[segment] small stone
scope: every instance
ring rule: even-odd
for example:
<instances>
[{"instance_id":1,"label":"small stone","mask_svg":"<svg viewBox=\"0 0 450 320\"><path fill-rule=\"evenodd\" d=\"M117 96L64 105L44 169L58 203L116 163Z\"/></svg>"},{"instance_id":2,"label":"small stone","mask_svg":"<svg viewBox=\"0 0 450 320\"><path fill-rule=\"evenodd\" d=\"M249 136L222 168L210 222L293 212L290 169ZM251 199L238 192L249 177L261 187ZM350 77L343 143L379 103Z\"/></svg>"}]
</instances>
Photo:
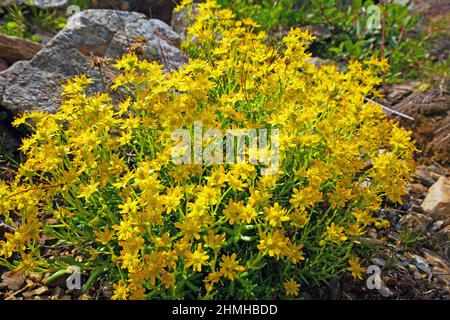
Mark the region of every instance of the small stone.
<instances>
[{"instance_id":1,"label":"small stone","mask_svg":"<svg viewBox=\"0 0 450 320\"><path fill-rule=\"evenodd\" d=\"M413 273L418 271L418 269L415 265L411 264L409 264L408 267L409 271Z\"/></svg>"},{"instance_id":2,"label":"small stone","mask_svg":"<svg viewBox=\"0 0 450 320\"><path fill-rule=\"evenodd\" d=\"M422 204L424 211L430 214L435 218L445 220L450 214L450 179L445 177L441 177L436 183L432 185L427 194Z\"/></svg>"},{"instance_id":3,"label":"small stone","mask_svg":"<svg viewBox=\"0 0 450 320\"><path fill-rule=\"evenodd\" d=\"M409 213L403 216L402 216L399 222L400 225L405 227L409 231L419 231L426 232L428 226L433 220L432 218L426 215L417 213Z\"/></svg>"},{"instance_id":4,"label":"small stone","mask_svg":"<svg viewBox=\"0 0 450 320\"><path fill-rule=\"evenodd\" d=\"M40 287L36 289L32 292L33 295L37 295L39 296L44 294L48 292L49 291L48 287L44 286Z\"/></svg>"},{"instance_id":5,"label":"small stone","mask_svg":"<svg viewBox=\"0 0 450 320\"><path fill-rule=\"evenodd\" d=\"M363 237L361 238L360 238L359 242L368 247L377 247L381 245L382 245L383 242L381 240L373 238Z\"/></svg>"},{"instance_id":6,"label":"small stone","mask_svg":"<svg viewBox=\"0 0 450 320\"><path fill-rule=\"evenodd\" d=\"M446 273L450 273L450 266L444 259L434 252L424 249L423 252L424 256L428 263L434 266L439 267L446 270Z\"/></svg>"},{"instance_id":7,"label":"small stone","mask_svg":"<svg viewBox=\"0 0 450 320\"><path fill-rule=\"evenodd\" d=\"M430 187L434 184L436 180L430 175L428 169L427 171L426 167L421 166L423 167L418 167L416 170L416 177L419 183L420 183L426 187Z\"/></svg>"},{"instance_id":8,"label":"small stone","mask_svg":"<svg viewBox=\"0 0 450 320\"><path fill-rule=\"evenodd\" d=\"M27 277L31 280L36 283L40 283L42 281L43 277L41 274L33 273L32 273Z\"/></svg>"},{"instance_id":9,"label":"small stone","mask_svg":"<svg viewBox=\"0 0 450 320\"><path fill-rule=\"evenodd\" d=\"M424 279L424 275L423 275L419 272L417 271L413 273L413 277L417 280L421 280Z\"/></svg>"},{"instance_id":10,"label":"small stone","mask_svg":"<svg viewBox=\"0 0 450 320\"><path fill-rule=\"evenodd\" d=\"M383 268L386 266L386 261L384 259L377 257L372 259L371 258L371 262L380 267Z\"/></svg>"},{"instance_id":11,"label":"small stone","mask_svg":"<svg viewBox=\"0 0 450 320\"><path fill-rule=\"evenodd\" d=\"M435 232L439 231L444 224L444 221L440 220L439 220L435 222L434 222L431 227L431 229L430 227L431 232Z\"/></svg>"},{"instance_id":12,"label":"small stone","mask_svg":"<svg viewBox=\"0 0 450 320\"><path fill-rule=\"evenodd\" d=\"M416 213L422 213L420 214L424 213L424 212L423 208L419 205L412 205L409 210L409 212Z\"/></svg>"},{"instance_id":13,"label":"small stone","mask_svg":"<svg viewBox=\"0 0 450 320\"><path fill-rule=\"evenodd\" d=\"M419 183L413 183L415 184L410 184L408 190L409 188L409 192L414 195L417 196L425 195L427 192L428 188L423 185Z\"/></svg>"},{"instance_id":14,"label":"small stone","mask_svg":"<svg viewBox=\"0 0 450 320\"><path fill-rule=\"evenodd\" d=\"M17 291L21 289L25 281L25 277L22 272L14 272L10 271L2 274L1 278L3 283L7 286L8 289L13 291Z\"/></svg>"},{"instance_id":15,"label":"small stone","mask_svg":"<svg viewBox=\"0 0 450 320\"><path fill-rule=\"evenodd\" d=\"M385 285L383 281L380 281L380 289L378 289L378 291L380 294L382 296L386 298L393 296L393 292Z\"/></svg>"},{"instance_id":16,"label":"small stone","mask_svg":"<svg viewBox=\"0 0 450 320\"><path fill-rule=\"evenodd\" d=\"M52 296L63 296L65 293L65 291L60 287L56 287L53 291Z\"/></svg>"},{"instance_id":17,"label":"small stone","mask_svg":"<svg viewBox=\"0 0 450 320\"><path fill-rule=\"evenodd\" d=\"M422 271L429 275L433 272L432 271L427 262L423 257L417 255L413 255L413 260L417 268Z\"/></svg>"}]
</instances>

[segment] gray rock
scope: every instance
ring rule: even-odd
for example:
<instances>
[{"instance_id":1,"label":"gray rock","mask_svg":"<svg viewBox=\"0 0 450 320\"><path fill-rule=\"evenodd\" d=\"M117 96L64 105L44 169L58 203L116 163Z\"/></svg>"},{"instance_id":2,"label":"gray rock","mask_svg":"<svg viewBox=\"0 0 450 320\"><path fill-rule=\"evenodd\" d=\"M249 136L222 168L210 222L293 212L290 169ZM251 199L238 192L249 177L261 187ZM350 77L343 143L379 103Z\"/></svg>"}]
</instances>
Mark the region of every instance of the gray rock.
<instances>
[{"instance_id":1,"label":"gray rock","mask_svg":"<svg viewBox=\"0 0 450 320\"><path fill-rule=\"evenodd\" d=\"M182 37L184 40L186 36L186 32L189 25L192 24L195 19L194 15L198 13L197 8L197 4L195 3L191 5L186 7L179 11L175 11L173 12L171 21L171 25L174 31Z\"/></svg>"},{"instance_id":2,"label":"gray rock","mask_svg":"<svg viewBox=\"0 0 450 320\"><path fill-rule=\"evenodd\" d=\"M393 296L394 293L385 285L383 281L380 281L380 288L378 290L379 294L385 298L387 298Z\"/></svg>"},{"instance_id":3,"label":"gray rock","mask_svg":"<svg viewBox=\"0 0 450 320\"><path fill-rule=\"evenodd\" d=\"M144 57L162 62L168 70L177 68L187 61L186 55L177 48L180 37L163 22L155 19L147 19L143 14L132 12L122 12L111 10L86 10L72 16L65 27L50 41L36 55L32 60L16 62L8 69L0 73L0 105L14 114L24 111L36 110L54 112L60 103L60 86L68 79L81 73L85 73L94 80L89 90L101 91L105 89L98 70L92 63L95 57L114 59L125 53L129 44L133 45L133 39L141 37L145 40L142 45Z\"/></svg>"},{"instance_id":4,"label":"gray rock","mask_svg":"<svg viewBox=\"0 0 450 320\"><path fill-rule=\"evenodd\" d=\"M386 266L386 261L384 259L377 257L372 259L371 258L371 262L380 267L383 268Z\"/></svg>"},{"instance_id":5,"label":"gray rock","mask_svg":"<svg viewBox=\"0 0 450 320\"><path fill-rule=\"evenodd\" d=\"M417 213L408 213L400 218L399 223L399 224L402 228L406 228L407 230L411 232L416 231L426 232L427 228L428 228L429 224L433 222L432 218L426 215Z\"/></svg>"},{"instance_id":6,"label":"gray rock","mask_svg":"<svg viewBox=\"0 0 450 320\"><path fill-rule=\"evenodd\" d=\"M444 221L440 220L439 220L435 222L434 222L431 227L431 229L430 227L431 232L436 232L440 230L444 224Z\"/></svg>"},{"instance_id":7,"label":"gray rock","mask_svg":"<svg viewBox=\"0 0 450 320\"><path fill-rule=\"evenodd\" d=\"M413 261L416 267L420 270L424 272L429 275L433 272L432 271L428 264L426 260L420 256L416 255L413 255Z\"/></svg>"},{"instance_id":8,"label":"gray rock","mask_svg":"<svg viewBox=\"0 0 450 320\"><path fill-rule=\"evenodd\" d=\"M416 178L418 182L427 187L431 187L435 182L436 181L434 177L432 177L426 167L421 166L416 169Z\"/></svg>"}]
</instances>

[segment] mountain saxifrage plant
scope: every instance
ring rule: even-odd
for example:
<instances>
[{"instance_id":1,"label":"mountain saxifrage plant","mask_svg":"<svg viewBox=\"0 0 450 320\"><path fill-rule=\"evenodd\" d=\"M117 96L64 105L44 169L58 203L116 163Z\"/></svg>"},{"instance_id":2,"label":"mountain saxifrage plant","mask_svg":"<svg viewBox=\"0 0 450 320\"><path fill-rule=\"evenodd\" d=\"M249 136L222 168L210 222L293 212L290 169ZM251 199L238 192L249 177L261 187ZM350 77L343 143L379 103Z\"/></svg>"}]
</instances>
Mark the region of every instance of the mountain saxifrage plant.
<instances>
[{"instance_id":1,"label":"mountain saxifrage plant","mask_svg":"<svg viewBox=\"0 0 450 320\"><path fill-rule=\"evenodd\" d=\"M363 101L366 96L377 94L373 87L381 83L376 73L388 70L385 61L350 62L347 73L339 72L333 65L316 69L308 60L307 45L313 38L309 33L293 28L277 48L266 44L265 32L253 33L256 23L249 19L237 21L231 10L221 8L212 0L198 5L198 14L189 29L184 47L191 57L189 62L177 71L165 72L161 63L145 61L134 53L126 54L114 64L118 72L110 92L85 93L91 80L82 75L64 85L63 102L55 114L33 112L25 114L13 123L29 125L34 133L22 141L21 151L27 156L13 181L0 181L0 217L9 226L0 245L0 263L15 271L64 273L70 266L78 266L88 278L84 290L102 275L114 283L114 299L189 298L278 298L298 296L301 285L318 285L349 271L358 279L363 271L356 253L357 239L371 227L388 227L388 222L375 216L383 199L400 202L405 183L413 168L412 155L415 149L408 133L386 118L379 106ZM275 175L260 175L261 164L176 165L171 159L172 133L179 128L192 129L195 121L201 121L205 129L256 128L279 129L279 169Z\"/></svg>"}]
</instances>

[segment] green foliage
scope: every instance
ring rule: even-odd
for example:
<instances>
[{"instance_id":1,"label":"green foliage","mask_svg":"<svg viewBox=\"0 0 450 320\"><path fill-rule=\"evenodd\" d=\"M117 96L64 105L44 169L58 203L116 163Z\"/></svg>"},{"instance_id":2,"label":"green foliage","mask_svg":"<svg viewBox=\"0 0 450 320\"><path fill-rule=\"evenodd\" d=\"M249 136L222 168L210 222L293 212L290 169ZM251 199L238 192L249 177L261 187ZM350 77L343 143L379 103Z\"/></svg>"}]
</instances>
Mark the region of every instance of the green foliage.
<instances>
[{"instance_id":1,"label":"green foliage","mask_svg":"<svg viewBox=\"0 0 450 320\"><path fill-rule=\"evenodd\" d=\"M374 5L374 1L353 0L352 5L347 5L341 0L313 0L301 2L294 0L270 1L238 0L240 1L221 0L221 3L235 10L239 16L249 16L256 20L264 30L272 30L276 28L297 25L319 27L327 32L319 32L319 36L311 48L314 54L324 58L345 62L352 60L363 60L373 55L388 58L392 70L386 76L386 81L395 82L401 77L413 78L418 76L419 64L428 58L428 53L426 43L427 37L423 34L414 34L414 30L421 17L412 13L411 7L406 0L404 4L391 1L387 3Z\"/></svg>"},{"instance_id":2,"label":"green foliage","mask_svg":"<svg viewBox=\"0 0 450 320\"><path fill-rule=\"evenodd\" d=\"M37 42L41 42L41 38L33 34L38 32L47 33L56 33L59 29L63 28L66 23L66 18L55 10L42 10L33 6L25 8L22 7L16 3L4 8L3 24L0 24L0 32L7 35L19 37Z\"/></svg>"},{"instance_id":3,"label":"green foliage","mask_svg":"<svg viewBox=\"0 0 450 320\"><path fill-rule=\"evenodd\" d=\"M231 8L239 17L250 17L259 23L264 30L272 30L278 28L287 28L292 22L296 20L297 13L297 9L299 9L298 1L292 0L281 0L277 1L269 0L260 0L262 1L254 0L221 0L217 1L222 5Z\"/></svg>"}]
</instances>

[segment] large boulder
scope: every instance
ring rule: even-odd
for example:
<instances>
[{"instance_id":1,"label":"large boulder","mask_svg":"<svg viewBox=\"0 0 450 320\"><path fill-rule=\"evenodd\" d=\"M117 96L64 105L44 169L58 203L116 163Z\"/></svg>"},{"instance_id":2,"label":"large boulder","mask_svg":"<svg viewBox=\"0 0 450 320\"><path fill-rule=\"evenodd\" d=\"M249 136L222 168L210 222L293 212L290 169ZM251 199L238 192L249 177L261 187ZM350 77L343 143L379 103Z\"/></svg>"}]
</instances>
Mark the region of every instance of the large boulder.
<instances>
[{"instance_id":1,"label":"large boulder","mask_svg":"<svg viewBox=\"0 0 450 320\"><path fill-rule=\"evenodd\" d=\"M97 91L105 89L103 81L98 69L92 62L99 57L104 58L115 59L126 52L126 48L138 38L145 57L151 60L158 60L168 69L177 68L186 61L186 57L178 48L180 38L170 27L160 20L148 19L141 13L108 10L87 10L78 13L71 17L65 27L37 53L31 61L18 61L8 69L0 73L0 106L15 114L24 111L36 110L53 112L58 107L60 100L61 85L68 79L81 73L85 73L94 80L91 89Z\"/></svg>"}]
</instances>

